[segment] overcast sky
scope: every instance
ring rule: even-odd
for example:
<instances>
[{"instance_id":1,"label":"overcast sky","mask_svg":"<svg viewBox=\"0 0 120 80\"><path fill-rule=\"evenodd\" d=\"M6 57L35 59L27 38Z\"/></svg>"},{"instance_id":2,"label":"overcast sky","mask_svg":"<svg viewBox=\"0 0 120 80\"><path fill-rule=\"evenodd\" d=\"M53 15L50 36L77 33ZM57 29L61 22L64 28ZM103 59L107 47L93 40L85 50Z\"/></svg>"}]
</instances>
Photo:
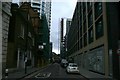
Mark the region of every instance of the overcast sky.
<instances>
[{"instance_id":1,"label":"overcast sky","mask_svg":"<svg viewBox=\"0 0 120 80\"><path fill-rule=\"evenodd\" d=\"M52 4L51 9L52 7L51 14L51 22L50 37L50 41L53 42L53 52L54 52L58 54L59 54L59 50L60 51L58 42L60 37L60 33L59 33L58 29L60 29L60 25L59 27L60 23L60 19L63 18L72 18L73 14L76 4L76 1L78 0L52 0ZM18 2L20 0L13 0L14 3Z\"/></svg>"},{"instance_id":2,"label":"overcast sky","mask_svg":"<svg viewBox=\"0 0 120 80\"><path fill-rule=\"evenodd\" d=\"M57 1L59 2L55 1L55 3L53 0L52 5L52 18L51 16L52 20L51 26L51 30L50 35L51 33L50 37L50 41L53 42L53 52L57 53L58 54L60 50L61 49L57 49L59 48L58 42L60 38L60 32L58 32L58 29L60 29L60 19L63 18L72 18L73 14L76 4L76 0L66 0L62 1Z\"/></svg>"}]
</instances>

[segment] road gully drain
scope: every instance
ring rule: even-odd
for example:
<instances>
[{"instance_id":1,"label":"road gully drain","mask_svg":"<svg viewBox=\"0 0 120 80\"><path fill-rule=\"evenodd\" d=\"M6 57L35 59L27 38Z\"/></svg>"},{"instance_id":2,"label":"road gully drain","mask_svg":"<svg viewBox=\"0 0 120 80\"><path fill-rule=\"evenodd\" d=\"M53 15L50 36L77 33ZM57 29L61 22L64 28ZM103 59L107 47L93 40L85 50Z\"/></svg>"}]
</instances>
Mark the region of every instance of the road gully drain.
<instances>
[{"instance_id":1,"label":"road gully drain","mask_svg":"<svg viewBox=\"0 0 120 80\"><path fill-rule=\"evenodd\" d=\"M52 74L50 73L39 73L34 77L37 78L47 78Z\"/></svg>"}]
</instances>

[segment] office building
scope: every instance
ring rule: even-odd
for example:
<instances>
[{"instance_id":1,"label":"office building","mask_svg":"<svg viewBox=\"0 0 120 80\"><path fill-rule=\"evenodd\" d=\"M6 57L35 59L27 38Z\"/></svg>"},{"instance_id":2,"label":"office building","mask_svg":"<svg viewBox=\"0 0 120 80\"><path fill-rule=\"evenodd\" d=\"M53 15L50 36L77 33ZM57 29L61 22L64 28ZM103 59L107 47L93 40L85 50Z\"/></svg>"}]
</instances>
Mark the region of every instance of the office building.
<instances>
[{"instance_id":1,"label":"office building","mask_svg":"<svg viewBox=\"0 0 120 80\"><path fill-rule=\"evenodd\" d=\"M71 18L67 18L66 21L66 32L67 34L70 28L72 19Z\"/></svg>"},{"instance_id":2,"label":"office building","mask_svg":"<svg viewBox=\"0 0 120 80\"><path fill-rule=\"evenodd\" d=\"M52 54L53 44L54 43L50 42L50 47L49 51L50 49L49 54L49 61L52 62L53 60L52 59L53 55Z\"/></svg>"},{"instance_id":3,"label":"office building","mask_svg":"<svg viewBox=\"0 0 120 80\"><path fill-rule=\"evenodd\" d=\"M62 18L61 17L60 26L60 56L61 58L65 58L64 53L64 42L65 44L64 39L64 26L65 28L64 24L65 26L64 21L66 19Z\"/></svg>"},{"instance_id":4,"label":"office building","mask_svg":"<svg viewBox=\"0 0 120 80\"><path fill-rule=\"evenodd\" d=\"M71 58L82 68L88 71L89 71L104 75L106 77L111 77L115 79L120 79L120 69L118 64L120 64L120 58L117 52L117 51L120 47L118 46L120 46L119 41L120 43L120 12L119 7L120 9L120 4L118 3L112 2L114 3L102 2L77 2L77 3L73 16L71 24L71 27L69 28L67 40L67 47L69 58Z\"/></svg>"},{"instance_id":5,"label":"office building","mask_svg":"<svg viewBox=\"0 0 120 80\"><path fill-rule=\"evenodd\" d=\"M72 19L71 18L67 18L66 21L66 30L65 41L65 45L66 57L67 55L67 39L69 30L71 26L71 23Z\"/></svg>"}]
</instances>

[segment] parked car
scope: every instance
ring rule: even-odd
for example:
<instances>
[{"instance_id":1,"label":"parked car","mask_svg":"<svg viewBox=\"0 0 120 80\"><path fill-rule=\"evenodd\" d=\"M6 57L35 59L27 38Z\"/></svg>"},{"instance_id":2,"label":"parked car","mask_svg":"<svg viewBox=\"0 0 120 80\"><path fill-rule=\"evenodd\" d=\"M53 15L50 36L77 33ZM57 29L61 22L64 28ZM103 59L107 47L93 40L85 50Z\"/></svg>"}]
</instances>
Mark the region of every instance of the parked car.
<instances>
[{"instance_id":1,"label":"parked car","mask_svg":"<svg viewBox=\"0 0 120 80\"><path fill-rule=\"evenodd\" d=\"M66 68L68 64L68 61L66 59L62 59L61 62L61 66L64 68Z\"/></svg>"},{"instance_id":2,"label":"parked car","mask_svg":"<svg viewBox=\"0 0 120 80\"><path fill-rule=\"evenodd\" d=\"M79 71L78 66L76 63L69 63L66 69L66 72L69 73L78 73L79 75Z\"/></svg>"}]
</instances>

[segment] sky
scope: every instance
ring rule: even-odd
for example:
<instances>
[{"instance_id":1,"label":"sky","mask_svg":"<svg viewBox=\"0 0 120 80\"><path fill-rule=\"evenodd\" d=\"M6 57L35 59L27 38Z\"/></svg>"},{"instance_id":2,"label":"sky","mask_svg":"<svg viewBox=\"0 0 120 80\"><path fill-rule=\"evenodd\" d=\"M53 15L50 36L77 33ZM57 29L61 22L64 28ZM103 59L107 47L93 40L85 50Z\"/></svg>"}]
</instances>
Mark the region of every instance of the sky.
<instances>
[{"instance_id":1,"label":"sky","mask_svg":"<svg viewBox=\"0 0 120 80\"><path fill-rule=\"evenodd\" d=\"M76 0L66 0L64 1L60 1L56 2L58 1L52 2L52 8L51 12L52 10L51 14L52 12L51 17L52 18L51 21L52 22L51 25L50 40L52 43L53 41L53 52L57 53L58 55L60 52L59 46L61 46L57 43L60 41L60 33L58 29L60 29L60 19L63 18L72 18L75 8L76 4Z\"/></svg>"},{"instance_id":2,"label":"sky","mask_svg":"<svg viewBox=\"0 0 120 80\"><path fill-rule=\"evenodd\" d=\"M60 19L63 18L72 18L75 8L77 0L52 0L51 13L51 21L50 36L50 40L53 44L53 50L51 50L57 54L60 54L59 44L60 38L60 32L58 31L61 31L57 29L60 29ZM14 3L18 2L20 0L13 0Z\"/></svg>"}]
</instances>

